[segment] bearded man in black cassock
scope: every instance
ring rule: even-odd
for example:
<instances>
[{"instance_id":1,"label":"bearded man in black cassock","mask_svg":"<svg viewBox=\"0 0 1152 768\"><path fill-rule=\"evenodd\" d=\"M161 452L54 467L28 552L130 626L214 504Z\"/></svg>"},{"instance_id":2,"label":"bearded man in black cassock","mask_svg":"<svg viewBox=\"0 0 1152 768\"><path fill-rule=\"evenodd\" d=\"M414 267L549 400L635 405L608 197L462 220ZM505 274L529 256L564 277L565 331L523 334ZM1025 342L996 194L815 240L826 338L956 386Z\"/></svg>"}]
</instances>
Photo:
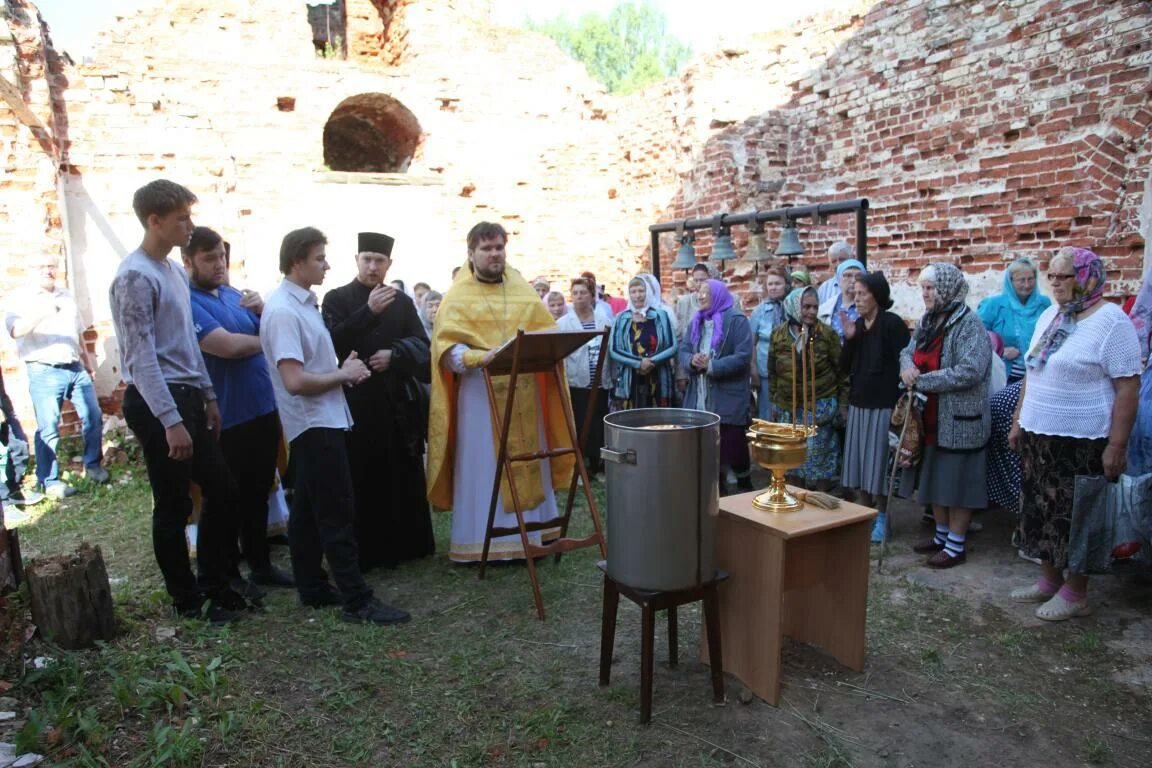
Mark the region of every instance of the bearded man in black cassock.
<instances>
[{"instance_id":1,"label":"bearded man in black cassock","mask_svg":"<svg viewBox=\"0 0 1152 768\"><path fill-rule=\"evenodd\" d=\"M430 381L430 343L411 298L386 283L394 239L376 232L359 234L356 279L325 294L322 313L341 362L354 351L371 369L370 380L345 392L354 423L348 447L356 502L355 529L362 571L377 567L392 568L404 561L424 557L435 552L423 463L427 416L426 384Z\"/></svg>"}]
</instances>

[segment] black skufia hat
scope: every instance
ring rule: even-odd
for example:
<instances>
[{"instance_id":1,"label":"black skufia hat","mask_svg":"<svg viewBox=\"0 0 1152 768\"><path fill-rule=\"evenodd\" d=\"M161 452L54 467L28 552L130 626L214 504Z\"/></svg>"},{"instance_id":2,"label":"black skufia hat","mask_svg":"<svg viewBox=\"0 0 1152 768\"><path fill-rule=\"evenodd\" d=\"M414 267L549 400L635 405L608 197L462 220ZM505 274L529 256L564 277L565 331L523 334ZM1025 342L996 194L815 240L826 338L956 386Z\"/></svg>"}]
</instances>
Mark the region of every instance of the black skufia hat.
<instances>
[{"instance_id":1,"label":"black skufia hat","mask_svg":"<svg viewBox=\"0 0 1152 768\"><path fill-rule=\"evenodd\" d=\"M363 232L358 234L358 253L369 252L381 254L390 258L394 243L394 238L380 233Z\"/></svg>"}]
</instances>

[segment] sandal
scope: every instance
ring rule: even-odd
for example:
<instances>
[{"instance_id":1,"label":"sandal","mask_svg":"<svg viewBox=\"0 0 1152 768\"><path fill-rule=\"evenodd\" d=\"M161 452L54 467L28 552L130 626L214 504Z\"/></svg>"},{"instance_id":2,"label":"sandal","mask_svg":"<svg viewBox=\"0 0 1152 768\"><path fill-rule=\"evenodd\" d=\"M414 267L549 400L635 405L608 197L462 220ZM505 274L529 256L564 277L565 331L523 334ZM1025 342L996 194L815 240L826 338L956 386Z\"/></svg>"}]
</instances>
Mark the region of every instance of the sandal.
<instances>
[{"instance_id":1,"label":"sandal","mask_svg":"<svg viewBox=\"0 0 1152 768\"><path fill-rule=\"evenodd\" d=\"M1023 603L1045 603L1052 599L1056 594L1056 592L1047 592L1041 589L1038 582L1031 585L1015 589L1011 591L1010 596L1014 602Z\"/></svg>"},{"instance_id":2,"label":"sandal","mask_svg":"<svg viewBox=\"0 0 1152 768\"><path fill-rule=\"evenodd\" d=\"M1075 602L1069 602L1058 593L1036 610L1035 614L1038 619L1049 621L1062 621L1072 618L1086 616L1093 612L1087 601Z\"/></svg>"}]
</instances>

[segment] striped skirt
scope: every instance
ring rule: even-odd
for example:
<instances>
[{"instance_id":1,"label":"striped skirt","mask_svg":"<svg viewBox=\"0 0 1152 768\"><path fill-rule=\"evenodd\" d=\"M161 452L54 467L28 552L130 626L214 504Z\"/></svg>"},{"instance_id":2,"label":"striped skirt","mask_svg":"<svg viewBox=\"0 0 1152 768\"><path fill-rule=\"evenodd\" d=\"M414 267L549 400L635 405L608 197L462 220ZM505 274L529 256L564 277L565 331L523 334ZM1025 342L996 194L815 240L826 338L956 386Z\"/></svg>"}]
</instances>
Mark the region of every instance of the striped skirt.
<instances>
[{"instance_id":1,"label":"striped skirt","mask_svg":"<svg viewBox=\"0 0 1152 768\"><path fill-rule=\"evenodd\" d=\"M891 420L892 409L859 408L849 405L840 485L846 488L858 489L873 495L886 495L888 486L889 427ZM897 496L906 497L911 495L915 482L915 470L902 470L898 479Z\"/></svg>"}]
</instances>

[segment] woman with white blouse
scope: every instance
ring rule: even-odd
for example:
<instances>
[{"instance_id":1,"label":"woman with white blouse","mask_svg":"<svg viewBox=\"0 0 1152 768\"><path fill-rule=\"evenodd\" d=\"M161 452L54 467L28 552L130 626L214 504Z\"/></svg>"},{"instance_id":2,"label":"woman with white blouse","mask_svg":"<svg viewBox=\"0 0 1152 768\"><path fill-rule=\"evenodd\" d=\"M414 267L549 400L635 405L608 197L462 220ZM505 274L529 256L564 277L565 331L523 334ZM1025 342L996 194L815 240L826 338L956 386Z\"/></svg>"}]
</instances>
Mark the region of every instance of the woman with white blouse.
<instances>
[{"instance_id":1,"label":"woman with white blouse","mask_svg":"<svg viewBox=\"0 0 1152 768\"><path fill-rule=\"evenodd\" d=\"M1140 349L1133 326L1120 308L1104 300L1105 268L1098 256L1083 248L1062 248L1049 262L1047 275L1055 304L1039 316L1026 361L1026 378L1008 442L1021 454L1021 509L1017 541L1024 555L1041 560L1043 574L1035 584L1011 592L1015 601L1043 603L1035 613L1042 620L1059 621L1091 613L1086 598L1088 576L1066 571L1075 479L1077 475L1104 475L1113 479L1125 470L1127 445L1136 412L1141 368Z\"/></svg>"}]
</instances>

